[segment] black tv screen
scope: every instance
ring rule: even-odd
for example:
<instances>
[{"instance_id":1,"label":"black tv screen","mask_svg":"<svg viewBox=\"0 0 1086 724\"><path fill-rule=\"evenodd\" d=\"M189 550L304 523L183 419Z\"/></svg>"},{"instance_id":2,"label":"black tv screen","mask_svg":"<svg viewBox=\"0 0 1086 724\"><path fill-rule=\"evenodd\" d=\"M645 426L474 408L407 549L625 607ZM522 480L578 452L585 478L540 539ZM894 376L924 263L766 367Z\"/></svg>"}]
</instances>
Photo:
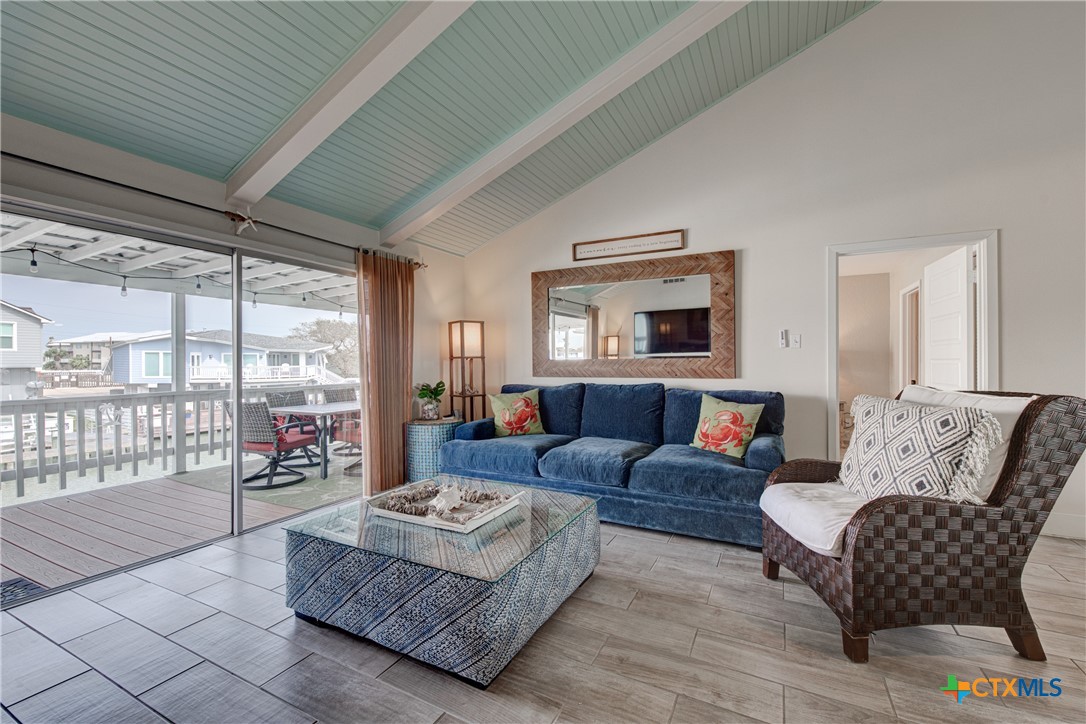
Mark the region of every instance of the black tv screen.
<instances>
[{"instance_id":1,"label":"black tv screen","mask_svg":"<svg viewBox=\"0 0 1086 724\"><path fill-rule=\"evenodd\" d=\"M704 308L634 312L634 354L639 355L703 356L710 353L710 309Z\"/></svg>"}]
</instances>

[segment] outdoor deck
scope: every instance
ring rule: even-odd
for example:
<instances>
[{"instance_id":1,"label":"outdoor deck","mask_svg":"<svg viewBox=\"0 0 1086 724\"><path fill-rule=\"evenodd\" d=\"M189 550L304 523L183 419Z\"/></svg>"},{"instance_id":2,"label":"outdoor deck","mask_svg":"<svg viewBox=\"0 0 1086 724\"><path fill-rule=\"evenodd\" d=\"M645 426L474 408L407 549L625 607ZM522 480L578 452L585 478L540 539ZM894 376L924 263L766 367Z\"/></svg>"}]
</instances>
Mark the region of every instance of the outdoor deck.
<instances>
[{"instance_id":1,"label":"outdoor deck","mask_svg":"<svg viewBox=\"0 0 1086 724\"><path fill-rule=\"evenodd\" d=\"M23 577L48 588L52 588L219 537L230 532L230 499L227 493L187 484L171 478L160 478L7 507L0 509L0 539L3 549L0 580ZM245 528L249 528L298 513L301 509L247 498L244 505Z\"/></svg>"}]
</instances>

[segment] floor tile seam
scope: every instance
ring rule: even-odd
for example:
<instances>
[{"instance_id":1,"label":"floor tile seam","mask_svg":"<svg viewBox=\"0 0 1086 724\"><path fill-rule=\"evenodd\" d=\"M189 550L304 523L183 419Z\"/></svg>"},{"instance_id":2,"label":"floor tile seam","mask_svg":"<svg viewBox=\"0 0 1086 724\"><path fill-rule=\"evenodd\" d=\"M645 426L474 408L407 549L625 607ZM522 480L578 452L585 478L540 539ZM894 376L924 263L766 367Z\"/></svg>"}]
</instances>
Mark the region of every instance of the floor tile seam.
<instances>
[{"instance_id":1,"label":"floor tile seam","mask_svg":"<svg viewBox=\"0 0 1086 724\"><path fill-rule=\"evenodd\" d=\"M143 578L141 578L133 573L132 576L147 584L154 585L181 596L189 597L189 594L196 593L209 587L224 582L221 580L201 586L186 593L182 593L168 588L157 583ZM208 569L204 569L221 576L226 580L233 577Z\"/></svg>"},{"instance_id":2,"label":"floor tile seam","mask_svg":"<svg viewBox=\"0 0 1086 724\"><path fill-rule=\"evenodd\" d=\"M790 686L795 689L807 693L834 698L822 693L796 685L795 681L791 682L779 681L756 674L738 667L707 660L694 656L692 647L690 658L702 665L720 667L777 685L784 687ZM754 647L768 655L778 654L789 649L773 649L753 642L730 639L739 644L744 644L748 647ZM885 685L886 676L878 672L869 672L872 677L879 677ZM712 635L721 636L718 632L706 629L705 632ZM844 672L833 674L847 676ZM868 709L874 713L880 713L872 709ZM699 628L699 634L703 631Z\"/></svg>"},{"instance_id":3,"label":"floor tile seam","mask_svg":"<svg viewBox=\"0 0 1086 724\"><path fill-rule=\"evenodd\" d=\"M302 709L296 705L263 688L263 685L256 685L213 661L199 656L202 661L172 676L147 690L137 697L145 705L153 709L142 697L178 677L204 663L211 665L227 675L272 697L283 704L300 712L311 718L314 722L318 722L319 718ZM264 683L268 683L310 656L307 656L279 674ZM174 721L160 713L163 718L169 721Z\"/></svg>"},{"instance_id":4,"label":"floor tile seam","mask_svg":"<svg viewBox=\"0 0 1086 724\"><path fill-rule=\"evenodd\" d=\"M310 712L304 710L290 702L280 697L273 692L264 688L278 678L286 674L292 669L300 665L311 657L318 657L323 658L335 665L339 666L343 666L336 661L324 656L318 652L311 652L308 656L304 657L264 683L257 688L289 706L300 711L308 716L313 716ZM405 692L410 696L429 706L433 707L440 710L444 713L444 709L420 697L414 695L409 692ZM362 676L368 676L368 675L351 667L343 667L349 671ZM397 689L387 682L382 681L381 684L386 687ZM313 717L315 722L320 722L319 717ZM371 677L375 683L378 677ZM434 721L441 718L440 714Z\"/></svg>"},{"instance_id":5,"label":"floor tile seam","mask_svg":"<svg viewBox=\"0 0 1086 724\"><path fill-rule=\"evenodd\" d=\"M79 672L61 681L51 685L33 694L24 697L13 702L4 702L2 705L10 711L11 707L15 706L23 702L57 687L91 671L99 672L84 661L78 657L74 657L89 668Z\"/></svg>"}]
</instances>

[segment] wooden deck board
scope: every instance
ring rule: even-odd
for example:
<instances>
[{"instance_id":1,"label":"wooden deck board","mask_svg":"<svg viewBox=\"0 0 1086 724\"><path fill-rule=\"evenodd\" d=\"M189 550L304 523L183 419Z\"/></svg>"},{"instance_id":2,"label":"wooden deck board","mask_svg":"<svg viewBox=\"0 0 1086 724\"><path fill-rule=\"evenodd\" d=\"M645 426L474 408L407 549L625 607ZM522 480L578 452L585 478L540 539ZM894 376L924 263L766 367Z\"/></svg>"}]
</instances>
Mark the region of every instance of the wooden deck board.
<instances>
[{"instance_id":1,"label":"wooden deck board","mask_svg":"<svg viewBox=\"0 0 1086 724\"><path fill-rule=\"evenodd\" d=\"M230 530L230 499L227 494L188 485L178 481L164 478L13 506L1 509L3 549L1 554L4 578L21 576L47 587L55 587L132 563L220 537ZM246 501L245 524L250 527L299 513L298 509L264 502Z\"/></svg>"}]
</instances>

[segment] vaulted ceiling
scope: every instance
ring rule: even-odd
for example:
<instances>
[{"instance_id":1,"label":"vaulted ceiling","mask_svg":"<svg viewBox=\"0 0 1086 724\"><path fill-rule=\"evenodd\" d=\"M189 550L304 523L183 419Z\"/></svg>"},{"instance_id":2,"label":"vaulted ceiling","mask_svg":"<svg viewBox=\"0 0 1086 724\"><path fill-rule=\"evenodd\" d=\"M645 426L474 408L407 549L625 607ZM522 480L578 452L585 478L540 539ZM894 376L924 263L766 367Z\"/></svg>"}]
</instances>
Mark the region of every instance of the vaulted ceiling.
<instances>
[{"instance_id":1,"label":"vaulted ceiling","mask_svg":"<svg viewBox=\"0 0 1086 724\"><path fill-rule=\"evenodd\" d=\"M750 3L630 2L219 2L4 2L0 7L0 102L4 113L227 184L224 207L243 208L267 196L379 231L386 247L407 240L465 255L579 187L822 38L875 3L864 2L754 2Z\"/></svg>"}]
</instances>

